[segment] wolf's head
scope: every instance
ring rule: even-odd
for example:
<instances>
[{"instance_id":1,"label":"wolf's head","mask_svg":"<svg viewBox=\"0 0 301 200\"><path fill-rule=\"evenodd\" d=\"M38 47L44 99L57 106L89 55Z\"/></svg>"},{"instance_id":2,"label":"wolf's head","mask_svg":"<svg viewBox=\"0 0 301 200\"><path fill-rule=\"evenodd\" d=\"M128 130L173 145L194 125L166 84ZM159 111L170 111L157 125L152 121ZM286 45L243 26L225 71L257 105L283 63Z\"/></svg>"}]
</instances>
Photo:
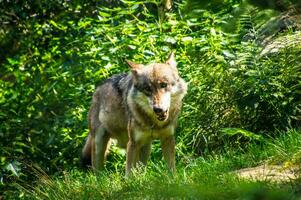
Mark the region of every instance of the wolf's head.
<instances>
[{"instance_id":1,"label":"wolf's head","mask_svg":"<svg viewBox=\"0 0 301 200\"><path fill-rule=\"evenodd\" d=\"M131 69L132 74L133 78L133 90L132 88L134 94L133 99L147 114L153 116L160 121L164 121L168 119L171 107L172 108L181 106L181 101L185 94L187 89L187 86L183 79L180 78L178 72L176 65L177 65L175 59L173 51L165 63L156 63L147 65L139 64L129 61L127 61Z\"/></svg>"}]
</instances>

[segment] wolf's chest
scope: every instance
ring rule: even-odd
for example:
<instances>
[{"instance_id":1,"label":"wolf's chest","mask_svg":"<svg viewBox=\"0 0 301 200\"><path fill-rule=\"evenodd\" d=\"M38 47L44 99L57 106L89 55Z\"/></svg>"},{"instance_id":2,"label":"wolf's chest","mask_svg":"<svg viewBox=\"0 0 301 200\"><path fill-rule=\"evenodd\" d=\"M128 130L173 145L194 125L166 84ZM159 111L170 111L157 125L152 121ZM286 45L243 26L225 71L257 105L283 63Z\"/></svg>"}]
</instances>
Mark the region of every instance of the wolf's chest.
<instances>
[{"instance_id":1,"label":"wolf's chest","mask_svg":"<svg viewBox=\"0 0 301 200\"><path fill-rule=\"evenodd\" d=\"M133 137L136 142L143 143L156 139L162 139L169 136L174 134L174 126L171 125L167 127L162 129L144 128L143 129L139 128L137 128L134 130L133 131Z\"/></svg>"}]
</instances>

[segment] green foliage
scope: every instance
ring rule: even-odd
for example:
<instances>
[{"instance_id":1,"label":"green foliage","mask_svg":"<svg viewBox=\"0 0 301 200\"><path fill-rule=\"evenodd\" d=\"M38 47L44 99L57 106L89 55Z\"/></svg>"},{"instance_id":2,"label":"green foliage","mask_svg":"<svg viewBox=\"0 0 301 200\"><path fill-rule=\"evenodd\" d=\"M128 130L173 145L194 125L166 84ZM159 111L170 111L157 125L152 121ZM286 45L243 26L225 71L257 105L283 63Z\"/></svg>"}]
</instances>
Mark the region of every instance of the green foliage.
<instances>
[{"instance_id":1,"label":"green foliage","mask_svg":"<svg viewBox=\"0 0 301 200\"><path fill-rule=\"evenodd\" d=\"M1 183L0 187L7 189L7 184L16 180L30 179L31 165L39 166L48 174L60 174L67 169L78 167L80 151L88 133L86 116L95 86L110 75L128 70L124 60L128 59L143 63L164 61L171 50L176 48L176 56L180 73L189 84L189 90L180 119L177 134L177 153L180 161L185 162L187 154L203 154L222 147L226 137L223 132L237 135L229 138L241 146L248 142L259 139L263 135L275 130L299 126L300 120L300 43L281 49L277 53L261 54L263 48L252 38L257 38L258 31L264 25L264 21L254 21L247 14L243 16L244 20L238 20L238 28L230 33L224 32L225 25L231 17L231 12L239 5L237 1L222 1L225 6L213 9L215 1L203 10L188 1L176 1L177 4L171 12L166 12L164 18L160 18L157 11L160 1L102 1L104 3L60 0L43 4L36 0L32 5L26 1L13 4L6 0L0 10L2 14L0 20L6 25L0 28L0 63L1 67L0 80L0 140L1 150L0 155ZM108 159L112 161L108 168L118 168L124 164L120 154L114 147L114 154ZM159 145L155 144L154 157L158 158L160 154ZM251 140L240 140L235 136L242 136ZM244 37L250 33L253 37Z\"/></svg>"},{"instance_id":2,"label":"green foliage","mask_svg":"<svg viewBox=\"0 0 301 200\"><path fill-rule=\"evenodd\" d=\"M247 131L243 129L237 128L223 128L221 131L226 135L230 136L230 137L239 135L244 137L250 140L261 141L263 141L263 137L260 135L254 134L253 132ZM238 139L234 140L236 141L236 142L240 140Z\"/></svg>"}]
</instances>

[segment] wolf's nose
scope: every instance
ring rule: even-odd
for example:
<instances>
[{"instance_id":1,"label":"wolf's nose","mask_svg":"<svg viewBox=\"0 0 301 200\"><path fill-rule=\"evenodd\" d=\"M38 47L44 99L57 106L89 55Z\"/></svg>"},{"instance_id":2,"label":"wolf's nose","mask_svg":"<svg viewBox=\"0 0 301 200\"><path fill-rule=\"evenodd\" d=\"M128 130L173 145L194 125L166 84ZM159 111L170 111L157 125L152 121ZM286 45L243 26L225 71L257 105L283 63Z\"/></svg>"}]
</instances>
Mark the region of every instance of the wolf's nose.
<instances>
[{"instance_id":1,"label":"wolf's nose","mask_svg":"<svg viewBox=\"0 0 301 200\"><path fill-rule=\"evenodd\" d=\"M154 112L157 114L163 113L164 111L162 108L158 107L154 106L156 107L153 107Z\"/></svg>"}]
</instances>

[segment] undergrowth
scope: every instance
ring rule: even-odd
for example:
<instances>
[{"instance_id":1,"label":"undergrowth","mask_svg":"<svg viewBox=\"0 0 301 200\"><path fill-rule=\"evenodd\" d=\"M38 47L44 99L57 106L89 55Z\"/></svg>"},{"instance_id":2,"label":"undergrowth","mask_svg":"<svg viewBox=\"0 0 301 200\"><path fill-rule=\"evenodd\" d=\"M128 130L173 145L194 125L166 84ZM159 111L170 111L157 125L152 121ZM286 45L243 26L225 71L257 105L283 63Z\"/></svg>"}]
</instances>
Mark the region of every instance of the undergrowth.
<instances>
[{"instance_id":1,"label":"undergrowth","mask_svg":"<svg viewBox=\"0 0 301 200\"><path fill-rule=\"evenodd\" d=\"M177 169L177 173L173 175L167 171L164 162L160 160L151 160L145 168L136 169L132 177L125 178L124 173L124 168L119 168L115 170L108 170L95 175L91 172L84 172L80 170L65 171L61 176L50 177L42 172L37 171L36 175L39 177L39 181L33 185L18 185L19 191L19 197L26 199L136 199L168 199L172 198L179 199L285 199L298 199L300 185L298 180L292 180L291 182L281 183L262 181L252 181L240 178L235 174L235 170L264 163L272 163L283 164L286 162L292 162L288 159L295 155L300 155L301 137L300 131L292 130L282 133L275 139L271 138L260 144L254 143L243 149L226 146L224 153L215 153L198 158L190 158L184 162L179 158Z\"/></svg>"}]
</instances>

